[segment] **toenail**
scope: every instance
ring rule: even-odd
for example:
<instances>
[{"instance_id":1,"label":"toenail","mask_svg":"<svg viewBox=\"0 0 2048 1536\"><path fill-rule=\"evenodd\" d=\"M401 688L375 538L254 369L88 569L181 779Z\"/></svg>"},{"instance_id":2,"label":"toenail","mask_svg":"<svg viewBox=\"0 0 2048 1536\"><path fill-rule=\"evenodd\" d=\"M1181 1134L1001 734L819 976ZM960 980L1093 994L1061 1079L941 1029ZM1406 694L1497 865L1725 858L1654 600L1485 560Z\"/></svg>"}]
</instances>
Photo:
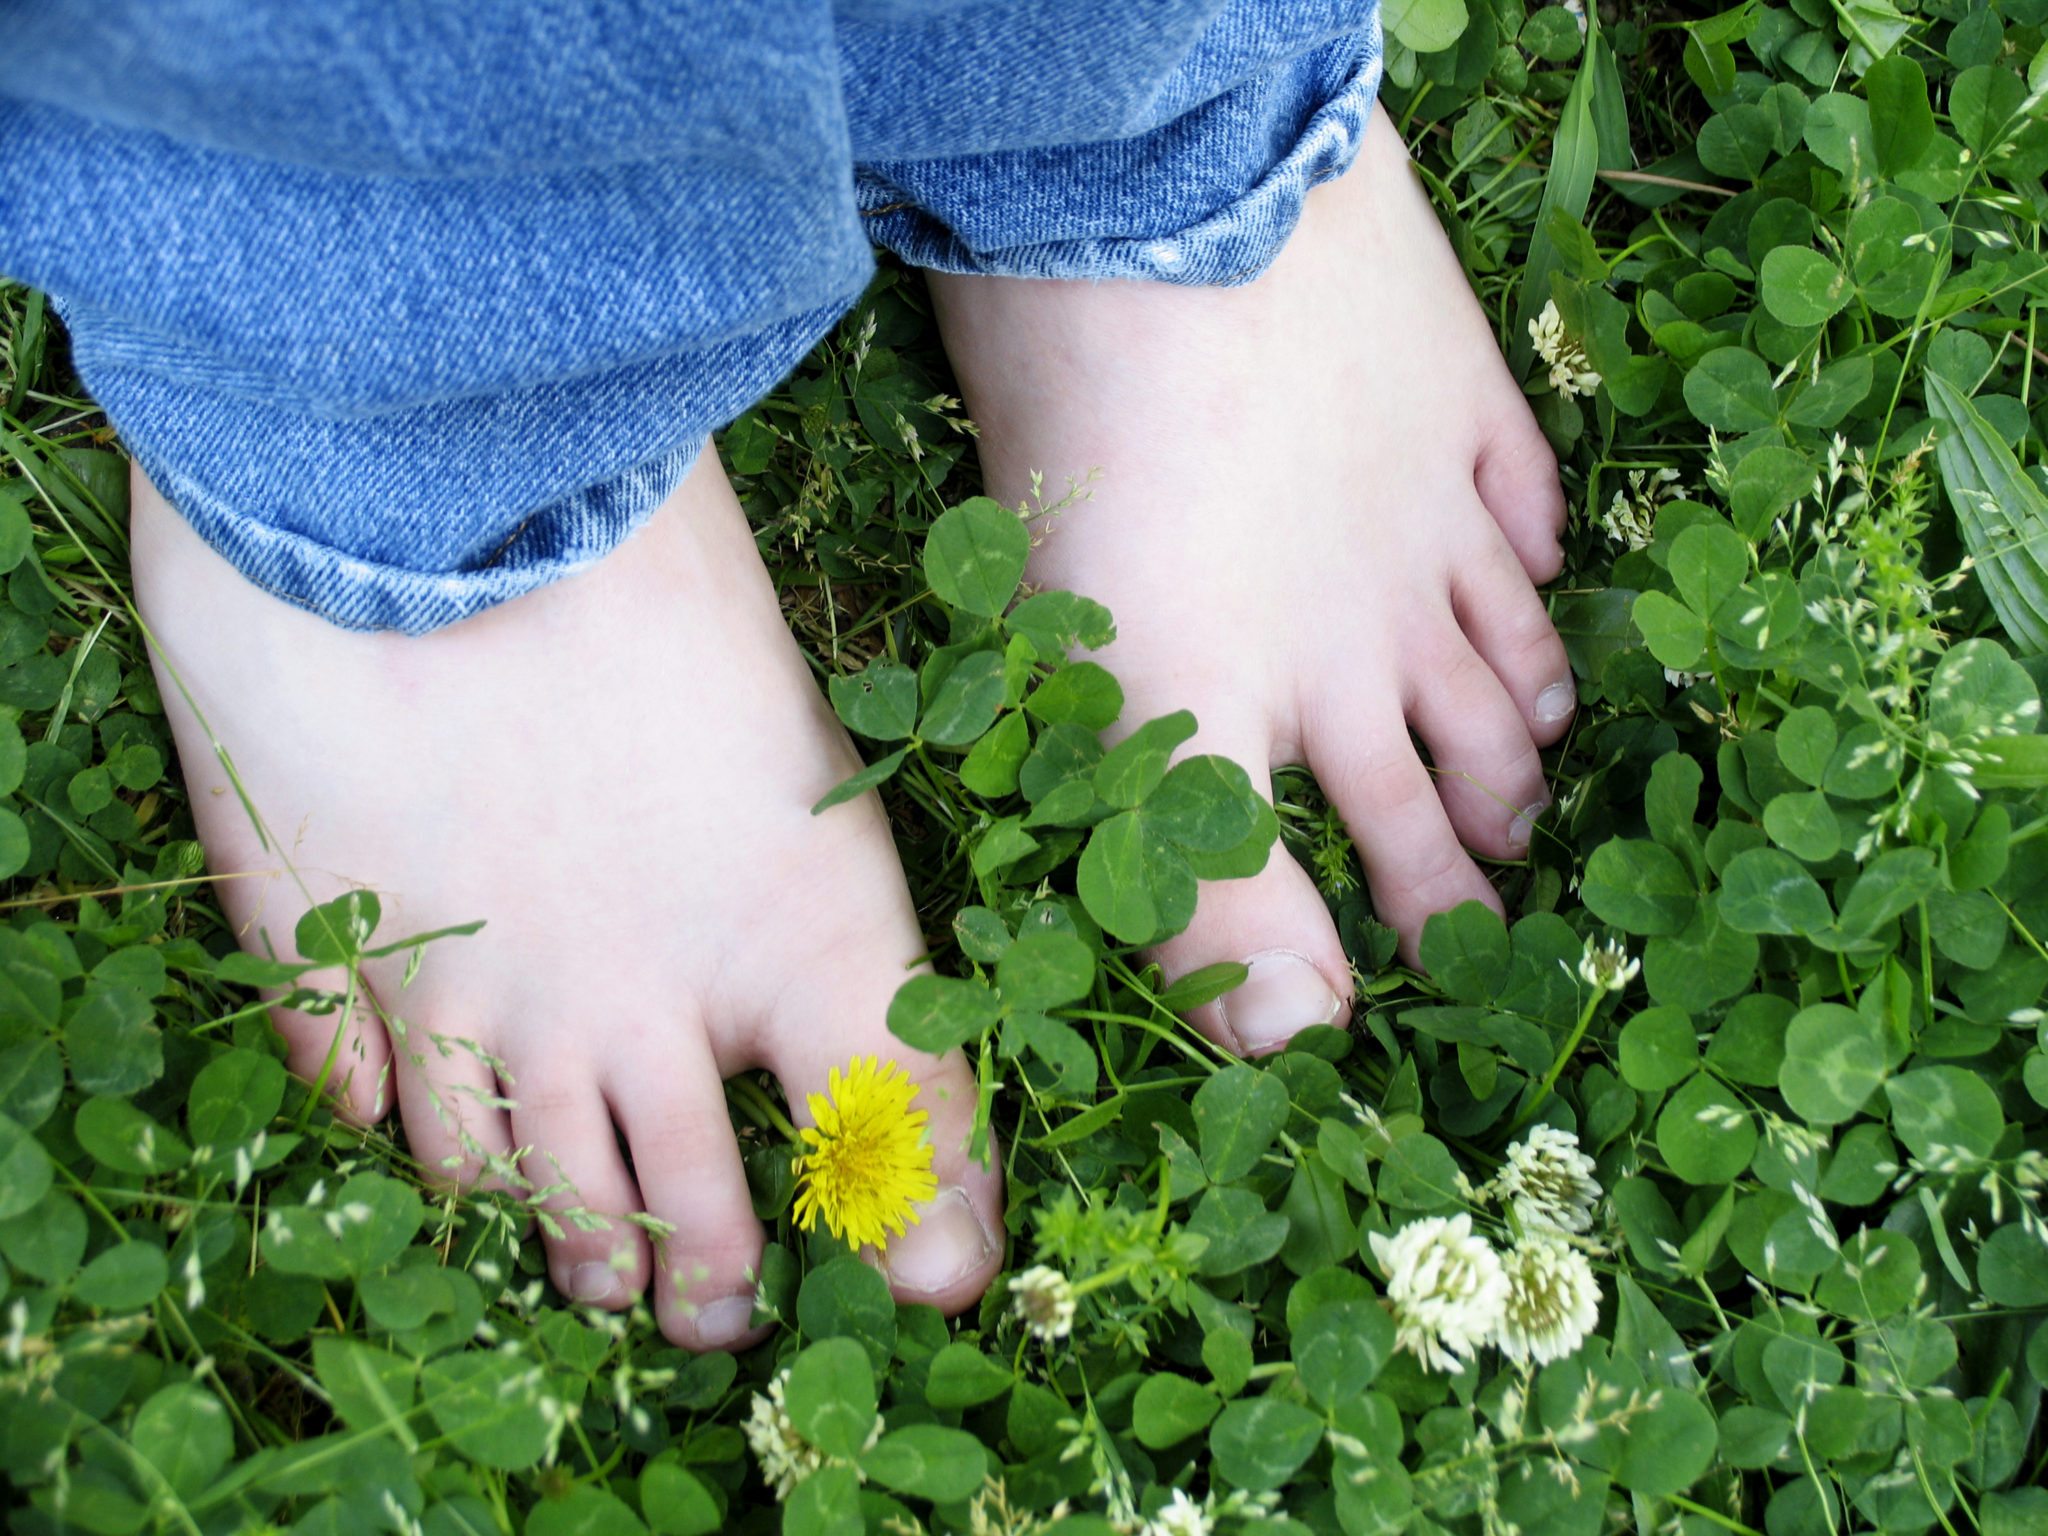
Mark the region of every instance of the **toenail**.
<instances>
[{"instance_id":1,"label":"toenail","mask_svg":"<svg viewBox=\"0 0 2048 1536\"><path fill-rule=\"evenodd\" d=\"M1224 1025L1243 1054L1257 1054L1277 1049L1305 1026L1335 1024L1344 1002L1313 962L1299 952L1277 949L1256 954L1246 961L1247 979L1218 1002Z\"/></svg>"},{"instance_id":2,"label":"toenail","mask_svg":"<svg viewBox=\"0 0 2048 1536\"><path fill-rule=\"evenodd\" d=\"M1517 850L1526 850L1530 843L1534 825L1551 806L1551 800L1547 797L1526 807L1513 818L1507 832L1507 841L1510 848Z\"/></svg>"},{"instance_id":3,"label":"toenail","mask_svg":"<svg viewBox=\"0 0 2048 1536\"><path fill-rule=\"evenodd\" d=\"M956 1186L944 1189L920 1211L920 1222L890 1244L882 1258L889 1278L899 1291L930 1295L946 1291L982 1269L996 1253L995 1243L966 1192Z\"/></svg>"},{"instance_id":4,"label":"toenail","mask_svg":"<svg viewBox=\"0 0 2048 1536\"><path fill-rule=\"evenodd\" d=\"M1576 706L1576 688L1569 682L1558 682L1545 687L1539 694L1535 702L1534 713L1538 722L1548 724L1562 720L1572 714Z\"/></svg>"},{"instance_id":5,"label":"toenail","mask_svg":"<svg viewBox=\"0 0 2048 1536\"><path fill-rule=\"evenodd\" d=\"M573 1267L566 1289L569 1296L576 1301L595 1304L610 1300L617 1294L619 1287L619 1275L609 1263L586 1262Z\"/></svg>"},{"instance_id":6,"label":"toenail","mask_svg":"<svg viewBox=\"0 0 2048 1536\"><path fill-rule=\"evenodd\" d=\"M754 1306L754 1293L750 1292L724 1297L699 1306L690 1319L698 1343L709 1347L722 1347L735 1341L750 1331Z\"/></svg>"}]
</instances>

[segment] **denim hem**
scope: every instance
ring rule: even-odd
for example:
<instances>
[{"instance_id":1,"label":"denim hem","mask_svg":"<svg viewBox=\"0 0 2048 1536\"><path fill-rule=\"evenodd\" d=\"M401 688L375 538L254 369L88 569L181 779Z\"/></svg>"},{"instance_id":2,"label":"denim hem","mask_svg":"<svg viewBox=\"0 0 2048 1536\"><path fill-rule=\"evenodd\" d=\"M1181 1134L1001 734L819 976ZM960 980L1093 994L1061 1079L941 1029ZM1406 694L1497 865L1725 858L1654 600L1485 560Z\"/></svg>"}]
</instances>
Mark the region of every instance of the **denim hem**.
<instances>
[{"instance_id":1,"label":"denim hem","mask_svg":"<svg viewBox=\"0 0 2048 1536\"><path fill-rule=\"evenodd\" d=\"M869 240L916 266L954 274L1066 279L1138 279L1194 286L1237 286L1254 280L1271 265L1298 222L1307 190L1346 171L1359 153L1383 73L1376 13L1357 69L1309 118L1290 149L1244 192L1211 213L1171 232L1129 236L1104 236L977 250L885 176L862 173L857 191Z\"/></svg>"},{"instance_id":2,"label":"denim hem","mask_svg":"<svg viewBox=\"0 0 2048 1536\"><path fill-rule=\"evenodd\" d=\"M426 633L595 564L640 526L689 471L714 429L735 418L786 375L859 297L857 288L792 321L779 322L744 339L638 368L428 409L411 416L316 422L101 363L92 329L73 327L74 357L89 388L119 424L129 451L189 525L244 577L273 595L346 629ZM268 453L244 453L247 443L268 443Z\"/></svg>"},{"instance_id":3,"label":"denim hem","mask_svg":"<svg viewBox=\"0 0 2048 1536\"><path fill-rule=\"evenodd\" d=\"M596 564L642 527L685 476L709 442L704 439L684 448L664 452L601 484L586 488L532 512L504 541L489 563L472 570L437 573L415 571L355 557L231 508L174 469L138 452L143 469L189 525L245 578L268 593L344 629L420 634L449 625ZM560 552L511 564L500 563L528 528L543 519L560 527L590 530L594 535Z\"/></svg>"}]
</instances>

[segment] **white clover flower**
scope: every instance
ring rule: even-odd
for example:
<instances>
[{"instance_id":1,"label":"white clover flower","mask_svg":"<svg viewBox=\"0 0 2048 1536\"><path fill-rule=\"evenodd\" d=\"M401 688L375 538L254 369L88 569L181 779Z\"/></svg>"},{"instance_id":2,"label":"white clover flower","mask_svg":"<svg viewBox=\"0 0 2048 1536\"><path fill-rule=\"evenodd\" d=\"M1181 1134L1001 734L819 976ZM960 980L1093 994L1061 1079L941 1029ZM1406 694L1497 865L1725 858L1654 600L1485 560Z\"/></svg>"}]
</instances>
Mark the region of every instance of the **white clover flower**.
<instances>
[{"instance_id":1,"label":"white clover flower","mask_svg":"<svg viewBox=\"0 0 2048 1536\"><path fill-rule=\"evenodd\" d=\"M1604 944L1588 937L1578 968L1579 977L1589 986L1601 993L1622 991L1640 971L1640 960L1630 958L1624 945L1616 940L1608 940Z\"/></svg>"},{"instance_id":2,"label":"white clover flower","mask_svg":"<svg viewBox=\"0 0 2048 1536\"><path fill-rule=\"evenodd\" d=\"M968 1508L967 1536L1035 1536L1068 1517L1071 1503L1063 1498L1042 1515L1011 1507L1006 1483L1002 1478L990 1476L973 1497Z\"/></svg>"},{"instance_id":3,"label":"white clover flower","mask_svg":"<svg viewBox=\"0 0 2048 1536\"><path fill-rule=\"evenodd\" d=\"M1593 1211L1602 1194L1592 1159L1581 1150L1574 1132L1542 1124L1507 1150L1505 1164L1488 1186L1488 1192L1510 1206L1525 1229L1582 1233L1591 1228Z\"/></svg>"},{"instance_id":4,"label":"white clover flower","mask_svg":"<svg viewBox=\"0 0 2048 1536\"><path fill-rule=\"evenodd\" d=\"M1212 1536L1214 1522L1205 1503L1198 1503L1183 1489L1175 1487L1168 1502L1142 1527L1141 1536Z\"/></svg>"},{"instance_id":5,"label":"white clover flower","mask_svg":"<svg viewBox=\"0 0 2048 1536\"><path fill-rule=\"evenodd\" d=\"M1590 396L1601 383L1601 375L1592 369L1582 343L1566 333L1556 303L1548 300L1539 316L1529 322L1529 333L1537 354L1548 367L1550 384L1562 396Z\"/></svg>"},{"instance_id":6,"label":"white clover flower","mask_svg":"<svg viewBox=\"0 0 2048 1536\"><path fill-rule=\"evenodd\" d=\"M1073 1286L1063 1274L1049 1266L1037 1265L1010 1279L1008 1289L1015 1298L1014 1311L1030 1333L1042 1342L1053 1343L1071 1334L1076 1311L1076 1297Z\"/></svg>"},{"instance_id":7,"label":"white clover flower","mask_svg":"<svg viewBox=\"0 0 2048 1536\"><path fill-rule=\"evenodd\" d=\"M1632 470L1628 472L1626 488L1617 488L1608 507L1597 521L1611 543L1631 551L1646 548L1653 540L1656 515L1660 503L1686 494L1677 469L1667 467L1651 472Z\"/></svg>"},{"instance_id":8,"label":"white clover flower","mask_svg":"<svg viewBox=\"0 0 2048 1536\"><path fill-rule=\"evenodd\" d=\"M1391 1237L1371 1234L1372 1251L1387 1275L1386 1293L1396 1322L1397 1346L1408 1350L1433 1369L1448 1372L1460 1370L1475 1351L1490 1341L1500 1324L1509 1285L1498 1257L1483 1236L1473 1233L1468 1213L1450 1217L1430 1217L1410 1222Z\"/></svg>"},{"instance_id":9,"label":"white clover flower","mask_svg":"<svg viewBox=\"0 0 2048 1536\"><path fill-rule=\"evenodd\" d=\"M1525 1236L1502 1260L1508 1292L1495 1340L1505 1355L1518 1363L1546 1364L1572 1354L1596 1326L1600 1300L1599 1284L1586 1255L1557 1234L1538 1230Z\"/></svg>"},{"instance_id":10,"label":"white clover flower","mask_svg":"<svg viewBox=\"0 0 2048 1536\"><path fill-rule=\"evenodd\" d=\"M766 1393L755 1393L742 1430L777 1503L785 1501L793 1489L828 1463L828 1458L801 1434L786 1411L785 1394L790 1372L786 1366L770 1380ZM863 1448L872 1448L884 1431L884 1422L879 1414Z\"/></svg>"},{"instance_id":11,"label":"white clover flower","mask_svg":"<svg viewBox=\"0 0 2048 1536\"><path fill-rule=\"evenodd\" d=\"M795 1486L820 1469L825 1462L822 1453L808 1442L795 1427L785 1408L785 1390L790 1371L785 1367L770 1382L766 1393L754 1393L748 1418L741 1427L758 1463L764 1480L770 1485L778 1502L785 1501Z\"/></svg>"},{"instance_id":12,"label":"white clover flower","mask_svg":"<svg viewBox=\"0 0 2048 1536\"><path fill-rule=\"evenodd\" d=\"M1652 541L1654 511L1629 497L1625 491L1617 489L1606 511L1599 519L1599 524L1611 543L1631 551L1645 549Z\"/></svg>"},{"instance_id":13,"label":"white clover flower","mask_svg":"<svg viewBox=\"0 0 2048 1536\"><path fill-rule=\"evenodd\" d=\"M1665 667L1663 674L1668 685L1681 691L1694 686L1711 674Z\"/></svg>"}]
</instances>

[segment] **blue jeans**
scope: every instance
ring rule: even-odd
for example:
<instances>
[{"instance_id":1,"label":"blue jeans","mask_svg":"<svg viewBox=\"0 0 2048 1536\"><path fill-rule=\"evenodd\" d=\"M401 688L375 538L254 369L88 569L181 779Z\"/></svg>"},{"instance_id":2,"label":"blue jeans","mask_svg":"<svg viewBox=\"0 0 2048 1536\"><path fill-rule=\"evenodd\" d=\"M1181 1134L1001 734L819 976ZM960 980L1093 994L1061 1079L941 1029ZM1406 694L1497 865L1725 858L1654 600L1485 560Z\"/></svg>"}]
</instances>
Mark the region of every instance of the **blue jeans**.
<instances>
[{"instance_id":1,"label":"blue jeans","mask_svg":"<svg viewBox=\"0 0 2048 1536\"><path fill-rule=\"evenodd\" d=\"M952 272L1229 284L1260 273L1292 229L1309 185L1343 171L1356 152L1380 77L1376 0L548 0L451 4L382 0L0 0L0 271L50 292L69 327L79 372L154 482L208 542L254 582L343 626L425 632L587 566L619 544L676 486L707 439L777 382L861 293L879 244L915 264Z\"/></svg>"}]
</instances>

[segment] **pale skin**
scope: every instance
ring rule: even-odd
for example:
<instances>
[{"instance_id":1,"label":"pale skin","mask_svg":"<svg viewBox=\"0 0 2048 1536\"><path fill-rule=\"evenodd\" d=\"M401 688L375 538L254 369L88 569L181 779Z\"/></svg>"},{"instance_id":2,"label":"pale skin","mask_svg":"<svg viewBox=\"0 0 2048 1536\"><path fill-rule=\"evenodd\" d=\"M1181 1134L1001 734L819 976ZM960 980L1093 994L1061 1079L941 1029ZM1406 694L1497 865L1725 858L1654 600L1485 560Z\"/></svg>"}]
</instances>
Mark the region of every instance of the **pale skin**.
<instances>
[{"instance_id":1,"label":"pale skin","mask_svg":"<svg viewBox=\"0 0 2048 1536\"><path fill-rule=\"evenodd\" d=\"M343 1027L330 1084L348 1115L370 1121L395 1109L428 1176L465 1184L517 1165L551 1207L607 1217L545 1237L551 1276L566 1295L614 1309L645 1295L668 1336L693 1349L749 1343L748 1296L761 1245L719 1079L758 1066L780 1078L799 1123L831 1067L868 1052L898 1060L922 1083L941 1194L921 1225L876 1257L900 1298L960 1311L1004 1264L1001 1175L967 1154L975 1096L967 1062L909 1051L884 1026L888 1001L925 949L880 805L872 796L813 818L809 806L859 763L789 635L731 489L708 453L644 530L597 567L423 638L346 633L243 582L138 475L133 523L138 597L159 648L167 701L212 870L228 914L252 949L285 952L304 905L364 885L383 897L385 938L485 918L480 934L437 943L409 988L399 960L367 967L369 999ZM1093 497L1040 530L1029 579L1089 593L1113 609L1120 636L1105 658L1126 687L1128 723L1185 706L1203 725L1188 751L1223 752L1253 769L1306 761L1356 837L1377 908L1412 949L1426 915L1469 898L1500 904L1471 855L1519 858L1546 793L1538 753L1569 721L1570 673L1533 584L1557 573L1562 504L1553 463L1388 124L1376 119L1353 171L1311 193L1300 228L1267 275L1239 290L934 277L942 330L977 420L990 493L1018 504L1031 473L1101 470ZM1205 887L1192 926L1156 952L1167 973L1264 956L1247 987L1193 1019L1220 1044L1256 1054L1305 1024L1349 1019L1350 971L1319 894L1291 859L1277 854L1259 877ZM277 1009L293 1070L313 1079L330 1056L337 1020ZM223 743L274 838L266 849L214 755ZM1409 725L1430 745L1435 775L1416 756Z\"/></svg>"}]
</instances>

